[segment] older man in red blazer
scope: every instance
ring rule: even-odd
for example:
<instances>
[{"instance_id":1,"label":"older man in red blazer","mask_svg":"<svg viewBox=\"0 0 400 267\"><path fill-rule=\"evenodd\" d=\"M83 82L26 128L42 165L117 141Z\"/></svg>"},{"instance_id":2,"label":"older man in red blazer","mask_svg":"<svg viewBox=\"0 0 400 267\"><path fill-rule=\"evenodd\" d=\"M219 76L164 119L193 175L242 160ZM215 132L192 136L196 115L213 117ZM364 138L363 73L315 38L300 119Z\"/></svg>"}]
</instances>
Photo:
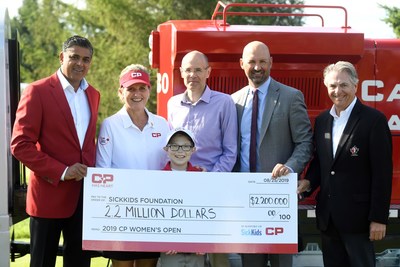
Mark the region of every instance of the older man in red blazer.
<instances>
[{"instance_id":1,"label":"older man in red blazer","mask_svg":"<svg viewBox=\"0 0 400 267\"><path fill-rule=\"evenodd\" d=\"M30 216L31 248L31 266L54 266L61 232L64 239L64 266L90 266L90 256L82 251L82 179L86 176L87 168L95 165L95 145L96 125L100 96L99 92L86 82L85 77L90 67L93 53L93 48L88 39L78 36L73 36L64 42L62 51L59 56L61 66L59 70L51 76L32 83L24 91L18 107L11 143L11 151L15 157L31 170L30 174L27 198L27 212Z\"/></svg>"}]
</instances>

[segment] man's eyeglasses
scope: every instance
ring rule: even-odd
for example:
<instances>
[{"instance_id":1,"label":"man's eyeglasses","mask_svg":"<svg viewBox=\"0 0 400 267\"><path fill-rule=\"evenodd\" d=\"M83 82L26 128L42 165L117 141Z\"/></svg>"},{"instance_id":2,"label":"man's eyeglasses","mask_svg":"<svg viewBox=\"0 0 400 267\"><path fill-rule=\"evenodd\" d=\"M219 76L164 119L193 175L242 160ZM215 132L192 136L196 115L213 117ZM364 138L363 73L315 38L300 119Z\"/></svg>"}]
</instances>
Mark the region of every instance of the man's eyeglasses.
<instances>
[{"instance_id":1,"label":"man's eyeglasses","mask_svg":"<svg viewBox=\"0 0 400 267\"><path fill-rule=\"evenodd\" d=\"M190 75L192 73L196 75L200 75L208 69L210 67L206 67L204 68L200 68L190 69L192 68L182 69L181 67L181 71L185 73L186 75Z\"/></svg>"},{"instance_id":2,"label":"man's eyeglasses","mask_svg":"<svg viewBox=\"0 0 400 267\"><path fill-rule=\"evenodd\" d=\"M172 151L178 151L180 147L183 151L189 151L194 147L191 145L182 145L170 144L166 146Z\"/></svg>"}]
</instances>

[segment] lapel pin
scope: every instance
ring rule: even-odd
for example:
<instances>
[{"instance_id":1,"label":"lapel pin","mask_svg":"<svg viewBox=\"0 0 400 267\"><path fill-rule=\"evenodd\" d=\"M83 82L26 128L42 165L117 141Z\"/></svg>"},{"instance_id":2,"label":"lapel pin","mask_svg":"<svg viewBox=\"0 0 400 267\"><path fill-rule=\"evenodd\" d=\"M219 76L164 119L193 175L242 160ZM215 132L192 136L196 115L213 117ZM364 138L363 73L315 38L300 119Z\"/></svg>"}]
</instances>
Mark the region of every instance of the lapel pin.
<instances>
[{"instance_id":1,"label":"lapel pin","mask_svg":"<svg viewBox=\"0 0 400 267\"><path fill-rule=\"evenodd\" d=\"M354 145L351 149L350 147L350 152L352 157L357 156L358 156L359 148L358 147Z\"/></svg>"}]
</instances>

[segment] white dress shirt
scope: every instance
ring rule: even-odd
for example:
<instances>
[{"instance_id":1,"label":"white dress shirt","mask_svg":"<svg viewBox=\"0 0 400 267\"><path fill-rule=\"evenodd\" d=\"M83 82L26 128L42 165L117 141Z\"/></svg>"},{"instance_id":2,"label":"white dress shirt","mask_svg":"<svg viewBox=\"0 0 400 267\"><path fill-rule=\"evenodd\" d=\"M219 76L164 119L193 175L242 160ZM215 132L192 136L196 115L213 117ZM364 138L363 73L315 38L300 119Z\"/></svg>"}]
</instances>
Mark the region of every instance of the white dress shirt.
<instances>
[{"instance_id":1,"label":"white dress shirt","mask_svg":"<svg viewBox=\"0 0 400 267\"><path fill-rule=\"evenodd\" d=\"M333 116L334 120L333 119L332 134L332 139L333 157L336 157L335 156L339 142L349 118L356 101L356 96L354 99L348 107L344 110L340 112L339 116L337 115L335 110L335 106L333 105L330 111L331 116Z\"/></svg>"},{"instance_id":2,"label":"white dress shirt","mask_svg":"<svg viewBox=\"0 0 400 267\"><path fill-rule=\"evenodd\" d=\"M66 79L61 72L60 68L57 72L58 77L60 81L66 97L73 117L75 126L79 140L81 149L82 148L89 123L91 114L90 110L89 105L85 91L89 86L86 80L82 79L80 86L76 92L70 83Z\"/></svg>"}]
</instances>

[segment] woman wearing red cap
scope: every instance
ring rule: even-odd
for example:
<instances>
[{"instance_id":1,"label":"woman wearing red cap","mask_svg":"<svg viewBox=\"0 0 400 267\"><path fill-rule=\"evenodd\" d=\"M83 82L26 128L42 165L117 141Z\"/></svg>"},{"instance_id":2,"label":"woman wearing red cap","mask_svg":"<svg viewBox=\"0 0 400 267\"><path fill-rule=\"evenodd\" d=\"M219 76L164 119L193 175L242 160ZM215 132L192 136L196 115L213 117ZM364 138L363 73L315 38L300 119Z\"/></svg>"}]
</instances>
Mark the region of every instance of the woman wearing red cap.
<instances>
[{"instance_id":1,"label":"woman wearing red cap","mask_svg":"<svg viewBox=\"0 0 400 267\"><path fill-rule=\"evenodd\" d=\"M146 107L147 102L150 96L151 85L148 71L144 66L136 64L127 66L121 73L120 78L120 86L118 90L118 94L124 105L117 113L105 119L101 125L97 144L96 167L109 168L140 169L145 170L159 170L163 168L167 162L167 158L163 150L168 135L170 131L169 125L165 119L148 111ZM112 259L112 267L155 267L159 256L159 252L134 252L106 251L104 256ZM121 245L117 241L116 246Z\"/></svg>"}]
</instances>

